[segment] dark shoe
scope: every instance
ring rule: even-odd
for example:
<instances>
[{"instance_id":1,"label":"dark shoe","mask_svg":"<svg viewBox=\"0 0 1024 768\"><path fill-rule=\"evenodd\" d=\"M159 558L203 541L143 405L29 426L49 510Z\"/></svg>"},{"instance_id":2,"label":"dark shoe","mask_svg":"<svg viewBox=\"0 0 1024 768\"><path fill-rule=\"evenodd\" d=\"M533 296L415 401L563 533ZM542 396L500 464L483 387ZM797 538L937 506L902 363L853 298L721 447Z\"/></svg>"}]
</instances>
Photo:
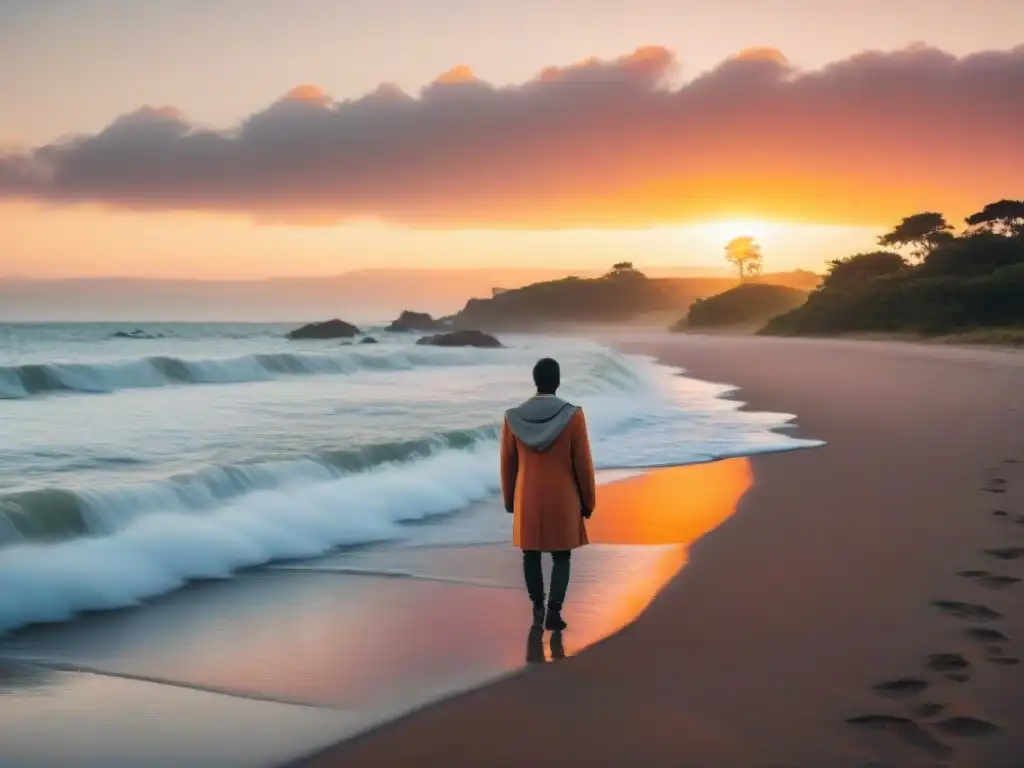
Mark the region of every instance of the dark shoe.
<instances>
[{"instance_id":1,"label":"dark shoe","mask_svg":"<svg viewBox=\"0 0 1024 768\"><path fill-rule=\"evenodd\" d=\"M534 603L533 608L533 627L540 627L544 624L545 616L544 602L538 603Z\"/></svg>"},{"instance_id":2,"label":"dark shoe","mask_svg":"<svg viewBox=\"0 0 1024 768\"><path fill-rule=\"evenodd\" d=\"M544 623L545 629L556 631L560 631L566 629L567 625L565 621L562 619L559 608L554 608L549 606Z\"/></svg>"}]
</instances>

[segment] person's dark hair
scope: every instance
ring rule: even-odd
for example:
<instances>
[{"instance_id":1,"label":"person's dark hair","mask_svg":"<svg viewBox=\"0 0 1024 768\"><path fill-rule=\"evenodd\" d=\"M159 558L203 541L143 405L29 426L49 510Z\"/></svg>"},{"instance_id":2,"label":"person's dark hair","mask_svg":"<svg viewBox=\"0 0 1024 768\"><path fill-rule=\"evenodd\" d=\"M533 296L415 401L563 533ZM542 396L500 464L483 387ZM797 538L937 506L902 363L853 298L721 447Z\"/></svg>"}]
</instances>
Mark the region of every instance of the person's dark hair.
<instances>
[{"instance_id":1,"label":"person's dark hair","mask_svg":"<svg viewBox=\"0 0 1024 768\"><path fill-rule=\"evenodd\" d=\"M538 361L533 368L533 379L539 394L555 394L560 384L560 367L557 361L551 358L545 358Z\"/></svg>"}]
</instances>

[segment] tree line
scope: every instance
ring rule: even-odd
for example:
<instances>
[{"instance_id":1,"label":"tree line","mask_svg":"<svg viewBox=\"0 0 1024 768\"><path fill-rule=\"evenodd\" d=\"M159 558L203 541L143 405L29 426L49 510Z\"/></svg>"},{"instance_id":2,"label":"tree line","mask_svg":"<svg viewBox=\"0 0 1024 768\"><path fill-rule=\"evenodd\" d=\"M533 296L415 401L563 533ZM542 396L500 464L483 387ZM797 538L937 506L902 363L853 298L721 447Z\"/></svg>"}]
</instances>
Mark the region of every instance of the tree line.
<instances>
[{"instance_id":1,"label":"tree line","mask_svg":"<svg viewBox=\"0 0 1024 768\"><path fill-rule=\"evenodd\" d=\"M877 240L882 249L830 261L826 276L804 305L770 321L763 332L785 334L821 334L864 331L909 331L934 334L984 327L1024 327L1024 200L1003 200L991 203L965 219L965 228L958 234L941 213L928 211L908 216Z\"/></svg>"}]
</instances>

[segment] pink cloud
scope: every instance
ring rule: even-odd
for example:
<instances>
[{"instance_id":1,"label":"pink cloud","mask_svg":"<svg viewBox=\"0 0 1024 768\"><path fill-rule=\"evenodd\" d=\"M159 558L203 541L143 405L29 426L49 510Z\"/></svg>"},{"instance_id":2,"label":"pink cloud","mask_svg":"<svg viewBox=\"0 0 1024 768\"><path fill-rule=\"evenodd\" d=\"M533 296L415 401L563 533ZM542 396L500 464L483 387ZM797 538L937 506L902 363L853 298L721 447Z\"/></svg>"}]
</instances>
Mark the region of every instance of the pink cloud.
<instances>
[{"instance_id":1,"label":"pink cloud","mask_svg":"<svg viewBox=\"0 0 1024 768\"><path fill-rule=\"evenodd\" d=\"M239 212L276 220L337 221L366 216L419 226L609 226L672 222L723 211L855 222L886 220L921 206L960 216L994 198L1020 196L1024 170L1024 47L958 57L920 44L897 52L865 52L814 71L799 71L774 49L747 50L678 88L670 87L677 63L668 49L650 46L615 60L590 59L570 66L548 68L527 83L499 88L476 78L467 66L453 68L412 97L388 83L362 98L336 102L315 85L301 85L231 130L215 131L192 125L176 109L145 107L117 119L99 133L0 157L0 196L68 203L98 203L120 208Z\"/></svg>"}]
</instances>

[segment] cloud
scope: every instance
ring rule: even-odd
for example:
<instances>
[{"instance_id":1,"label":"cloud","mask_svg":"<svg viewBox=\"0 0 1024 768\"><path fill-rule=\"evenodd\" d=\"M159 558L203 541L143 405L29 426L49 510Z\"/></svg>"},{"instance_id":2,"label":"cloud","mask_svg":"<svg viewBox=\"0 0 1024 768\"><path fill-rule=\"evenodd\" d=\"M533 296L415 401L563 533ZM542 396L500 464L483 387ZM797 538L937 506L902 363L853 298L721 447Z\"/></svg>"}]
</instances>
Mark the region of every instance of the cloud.
<instances>
[{"instance_id":1,"label":"cloud","mask_svg":"<svg viewBox=\"0 0 1024 768\"><path fill-rule=\"evenodd\" d=\"M101 132L0 157L0 196L67 204L91 203L126 209L237 212L270 221L334 222L371 217L416 227L629 226L666 223L716 214L773 216L855 223L887 221L923 207L961 216L995 198L1021 196L1024 155L1024 47L958 57L925 45L889 52L865 52L814 71L800 71L778 51L766 48L747 50L678 87L676 58L665 48L648 47L614 60L589 59L569 66L547 68L529 82L500 88L477 78L468 66L455 67L412 96L387 83L358 100L335 101L314 85L301 85L229 131L195 126L174 108L143 108L115 120Z\"/></svg>"}]
</instances>

